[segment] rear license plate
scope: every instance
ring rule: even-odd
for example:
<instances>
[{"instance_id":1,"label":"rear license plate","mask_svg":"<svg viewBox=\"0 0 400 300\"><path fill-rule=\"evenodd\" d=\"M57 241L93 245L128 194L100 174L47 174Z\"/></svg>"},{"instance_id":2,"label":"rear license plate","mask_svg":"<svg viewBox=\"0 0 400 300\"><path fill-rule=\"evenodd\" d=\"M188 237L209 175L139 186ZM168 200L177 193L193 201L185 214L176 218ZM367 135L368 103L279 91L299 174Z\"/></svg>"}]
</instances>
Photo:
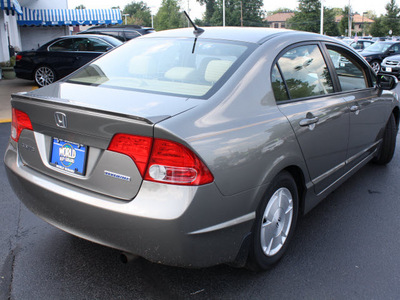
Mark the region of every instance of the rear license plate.
<instances>
[{"instance_id":1,"label":"rear license plate","mask_svg":"<svg viewBox=\"0 0 400 300\"><path fill-rule=\"evenodd\" d=\"M77 174L83 175L85 174L86 160L87 150L87 146L80 144L53 138L52 145L52 149L51 154L50 163L58 168Z\"/></svg>"},{"instance_id":2,"label":"rear license plate","mask_svg":"<svg viewBox=\"0 0 400 300\"><path fill-rule=\"evenodd\" d=\"M386 71L388 72L392 72L392 68L390 67L386 67Z\"/></svg>"}]
</instances>

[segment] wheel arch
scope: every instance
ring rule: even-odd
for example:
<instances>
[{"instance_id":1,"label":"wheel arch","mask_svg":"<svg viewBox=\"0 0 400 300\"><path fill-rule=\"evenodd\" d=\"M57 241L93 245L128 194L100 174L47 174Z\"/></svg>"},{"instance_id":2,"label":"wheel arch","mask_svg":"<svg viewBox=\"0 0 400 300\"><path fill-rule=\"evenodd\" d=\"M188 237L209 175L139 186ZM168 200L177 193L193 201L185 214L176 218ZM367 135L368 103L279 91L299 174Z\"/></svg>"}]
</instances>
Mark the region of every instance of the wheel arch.
<instances>
[{"instance_id":1,"label":"wheel arch","mask_svg":"<svg viewBox=\"0 0 400 300\"><path fill-rule=\"evenodd\" d=\"M304 215L305 200L306 190L305 177L302 169L299 167L295 165L291 165L282 170L283 171L287 171L292 176L296 183L298 193L299 203L299 215Z\"/></svg>"},{"instance_id":2,"label":"wheel arch","mask_svg":"<svg viewBox=\"0 0 400 300\"><path fill-rule=\"evenodd\" d=\"M396 106L393 110L392 113L394 115L396 123L397 129L399 129L399 117L400 119L399 107Z\"/></svg>"}]
</instances>

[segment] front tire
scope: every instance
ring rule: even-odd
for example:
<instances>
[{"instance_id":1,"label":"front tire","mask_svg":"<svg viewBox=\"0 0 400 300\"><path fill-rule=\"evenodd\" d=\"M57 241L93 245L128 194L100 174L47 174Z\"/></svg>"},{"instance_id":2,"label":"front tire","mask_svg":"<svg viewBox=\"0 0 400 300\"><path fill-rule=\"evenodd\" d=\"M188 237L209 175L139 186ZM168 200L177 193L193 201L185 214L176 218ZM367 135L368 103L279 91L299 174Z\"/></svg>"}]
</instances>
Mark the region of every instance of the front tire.
<instances>
[{"instance_id":1,"label":"front tire","mask_svg":"<svg viewBox=\"0 0 400 300\"><path fill-rule=\"evenodd\" d=\"M37 68L34 73L34 79L36 83L39 87L42 87L51 84L56 80L56 76L54 70L51 68L47 66L41 66Z\"/></svg>"},{"instance_id":2,"label":"front tire","mask_svg":"<svg viewBox=\"0 0 400 300\"><path fill-rule=\"evenodd\" d=\"M269 187L261 204L257 212L253 232L252 242L248 260L247 267L255 271L267 270L274 266L280 260L284 254L293 235L297 221L299 207L298 192L296 183L292 176L288 172L284 171L277 175Z\"/></svg>"},{"instance_id":3,"label":"front tire","mask_svg":"<svg viewBox=\"0 0 400 300\"><path fill-rule=\"evenodd\" d=\"M379 151L378 155L374 158L373 162L377 164L384 165L388 164L392 159L394 154L396 143L397 132L398 130L394 115L392 113L386 125L380 150Z\"/></svg>"},{"instance_id":4,"label":"front tire","mask_svg":"<svg viewBox=\"0 0 400 300\"><path fill-rule=\"evenodd\" d=\"M380 70L381 69L380 62L376 60L372 60L370 64L375 73L378 73Z\"/></svg>"}]
</instances>

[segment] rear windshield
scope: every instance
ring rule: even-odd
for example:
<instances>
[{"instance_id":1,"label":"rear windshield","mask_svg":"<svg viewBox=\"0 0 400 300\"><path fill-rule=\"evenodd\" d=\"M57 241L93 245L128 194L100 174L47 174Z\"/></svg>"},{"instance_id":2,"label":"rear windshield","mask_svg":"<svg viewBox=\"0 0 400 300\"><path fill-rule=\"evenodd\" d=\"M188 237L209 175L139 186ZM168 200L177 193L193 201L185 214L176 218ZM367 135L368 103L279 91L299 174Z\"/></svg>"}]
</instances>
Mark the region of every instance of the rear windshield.
<instances>
[{"instance_id":1,"label":"rear windshield","mask_svg":"<svg viewBox=\"0 0 400 300\"><path fill-rule=\"evenodd\" d=\"M187 39L153 38L143 38L133 40L127 43L74 73L67 80L71 83L135 90L147 92L186 96L200 98L207 98L219 88L233 73L249 53L254 45L232 42L225 42L209 40L199 40L195 42L194 38Z\"/></svg>"}]
</instances>

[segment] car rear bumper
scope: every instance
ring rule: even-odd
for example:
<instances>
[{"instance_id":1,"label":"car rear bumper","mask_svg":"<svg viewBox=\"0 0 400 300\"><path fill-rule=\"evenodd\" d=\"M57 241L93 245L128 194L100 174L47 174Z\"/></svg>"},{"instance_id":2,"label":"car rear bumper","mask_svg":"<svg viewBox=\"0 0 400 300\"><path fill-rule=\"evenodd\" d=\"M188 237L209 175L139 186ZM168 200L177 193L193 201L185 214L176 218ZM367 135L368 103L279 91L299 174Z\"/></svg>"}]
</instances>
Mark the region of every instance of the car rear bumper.
<instances>
[{"instance_id":1,"label":"car rear bumper","mask_svg":"<svg viewBox=\"0 0 400 300\"><path fill-rule=\"evenodd\" d=\"M12 144L9 144L4 160L9 181L15 192L28 209L49 223L67 232L85 239L143 257L153 262L176 266L203 267L235 261L244 239L251 230L255 214L249 207L247 199L251 198L250 192L230 197L222 197L214 183L199 187L189 187L159 184L144 181L136 198L131 201L124 201L98 194L60 181L44 175L26 166L19 160L17 151Z\"/></svg>"},{"instance_id":2,"label":"car rear bumper","mask_svg":"<svg viewBox=\"0 0 400 300\"><path fill-rule=\"evenodd\" d=\"M23 68L14 67L14 70L16 74L17 79L18 78L30 80L33 80L33 77L32 70L28 70Z\"/></svg>"}]
</instances>

